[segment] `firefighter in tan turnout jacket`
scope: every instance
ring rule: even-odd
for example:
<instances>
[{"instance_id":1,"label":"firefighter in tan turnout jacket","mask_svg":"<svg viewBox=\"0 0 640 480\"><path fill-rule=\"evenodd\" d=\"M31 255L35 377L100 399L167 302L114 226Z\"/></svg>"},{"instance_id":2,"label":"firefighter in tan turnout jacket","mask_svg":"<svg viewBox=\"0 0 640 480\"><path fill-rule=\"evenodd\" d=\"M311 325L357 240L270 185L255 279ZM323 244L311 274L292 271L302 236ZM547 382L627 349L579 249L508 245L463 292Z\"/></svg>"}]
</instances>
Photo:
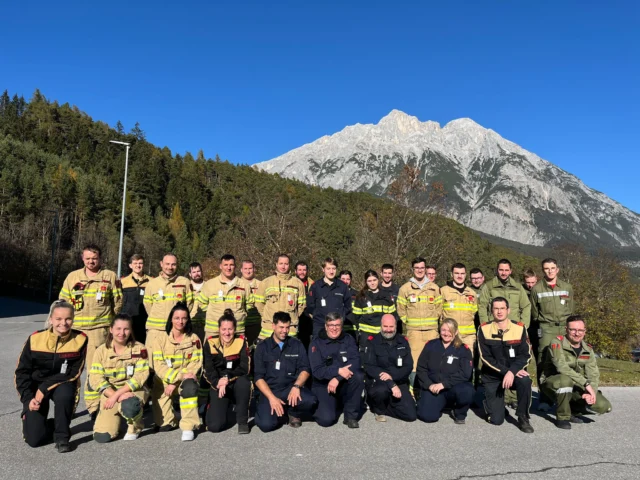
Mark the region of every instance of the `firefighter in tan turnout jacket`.
<instances>
[{"instance_id":1,"label":"firefighter in tan turnout jacket","mask_svg":"<svg viewBox=\"0 0 640 480\"><path fill-rule=\"evenodd\" d=\"M441 288L443 311L442 319L452 319L457 322L459 335L464 344L468 345L473 356L476 346L476 329L474 321L478 310L477 304L478 300L477 293L470 286L465 283L466 277L466 266L460 263L457 263L452 266L452 280Z\"/></svg>"},{"instance_id":2,"label":"firefighter in tan turnout jacket","mask_svg":"<svg viewBox=\"0 0 640 480\"><path fill-rule=\"evenodd\" d=\"M101 267L101 250L96 245L87 245L82 252L82 259L85 267L70 273L65 280L59 295L60 299L66 300L74 306L74 328L83 331L87 337L86 364L90 365L96 350L106 340L109 324L122 307L122 292L116 273ZM84 395L85 404L89 413L95 416L99 406L99 393L90 388L87 380L85 380Z\"/></svg>"},{"instance_id":3,"label":"firefighter in tan turnout jacket","mask_svg":"<svg viewBox=\"0 0 640 480\"><path fill-rule=\"evenodd\" d=\"M426 278L426 261L422 258L417 258L412 261L413 277L399 289L397 300L397 310L401 320L405 326L414 364L411 379L414 379L418 359L426 342L438 338L438 331L439 321L442 315L442 298L440 289L437 285Z\"/></svg>"},{"instance_id":4,"label":"firefighter in tan turnout jacket","mask_svg":"<svg viewBox=\"0 0 640 480\"><path fill-rule=\"evenodd\" d=\"M155 337L164 335L168 316L175 304L179 302L184 302L190 310L193 308L193 294L190 285L190 281L185 277L176 274L177 264L177 257L169 253L165 254L160 264L162 270L159 276L151 280L146 289L144 297L144 306L148 314L147 325L147 344L151 344Z\"/></svg>"},{"instance_id":5,"label":"firefighter in tan turnout jacket","mask_svg":"<svg viewBox=\"0 0 640 480\"><path fill-rule=\"evenodd\" d=\"M254 300L261 317L262 328L259 336L260 340L268 338L273 334L273 315L280 311L288 313L291 318L290 336L296 336L299 328L298 321L306 306L306 294L304 285L298 278L290 273L290 259L288 255L282 254L277 258L276 274L263 280L256 293Z\"/></svg>"}]
</instances>

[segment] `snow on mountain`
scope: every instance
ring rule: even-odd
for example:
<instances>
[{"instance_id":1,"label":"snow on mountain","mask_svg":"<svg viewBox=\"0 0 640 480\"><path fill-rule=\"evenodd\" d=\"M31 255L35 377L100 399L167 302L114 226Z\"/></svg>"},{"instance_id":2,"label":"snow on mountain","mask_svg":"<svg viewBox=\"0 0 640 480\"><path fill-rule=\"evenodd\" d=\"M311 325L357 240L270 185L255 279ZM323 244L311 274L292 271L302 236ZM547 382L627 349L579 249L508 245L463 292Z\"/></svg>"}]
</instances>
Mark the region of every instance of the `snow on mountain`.
<instances>
[{"instance_id":1,"label":"snow on mountain","mask_svg":"<svg viewBox=\"0 0 640 480\"><path fill-rule=\"evenodd\" d=\"M356 124L330 136L324 136L274 159L256 164L256 168L317 186L338 188L349 191L366 191L381 197L408 161L418 166L426 182L442 181L447 192L447 215L476 230L522 243L541 246L567 242L607 246L640 246L640 216L603 194L588 187L576 177L468 118L453 120L442 127L434 121L423 121L394 109L377 124Z\"/></svg>"}]
</instances>

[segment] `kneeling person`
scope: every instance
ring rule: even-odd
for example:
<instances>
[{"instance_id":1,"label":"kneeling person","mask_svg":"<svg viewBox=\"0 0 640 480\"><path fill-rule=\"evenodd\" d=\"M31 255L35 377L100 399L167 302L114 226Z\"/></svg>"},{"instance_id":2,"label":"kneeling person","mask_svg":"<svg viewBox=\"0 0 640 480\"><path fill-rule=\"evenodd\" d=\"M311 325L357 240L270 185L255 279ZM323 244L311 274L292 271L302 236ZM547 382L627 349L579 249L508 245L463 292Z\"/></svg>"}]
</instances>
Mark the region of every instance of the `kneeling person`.
<instances>
[{"instance_id":1,"label":"kneeling person","mask_svg":"<svg viewBox=\"0 0 640 480\"><path fill-rule=\"evenodd\" d=\"M181 397L179 399L181 418L179 425L182 432L182 441L190 441L194 439L196 430L200 427L200 418L198 414L198 385L203 362L202 347L199 337L194 333L189 309L185 303L178 303L171 310L165 327L166 335L153 337L150 343L150 347L152 351L152 363L155 374L152 393L154 419L156 427L159 431L169 431L176 428L176 419L171 398L177 394Z\"/></svg>"},{"instance_id":2,"label":"kneeling person","mask_svg":"<svg viewBox=\"0 0 640 480\"><path fill-rule=\"evenodd\" d=\"M551 344L545 354L541 379L541 388L548 397L556 399L558 406L556 412L556 424L559 428L570 429L572 423L584 423L578 415L591 410L599 414L611 412L611 404L598 389L599 379L599 371L595 354L591 346L584 341L586 331L584 319L577 315L568 317L566 324L566 336L558 336Z\"/></svg>"},{"instance_id":3,"label":"kneeling person","mask_svg":"<svg viewBox=\"0 0 640 480\"><path fill-rule=\"evenodd\" d=\"M417 415L420 420L427 422L436 422L440 417L443 409L447 407L452 408L451 415L456 424L464 424L468 410L473 400L474 389L470 380L473 369L473 361L470 347L462 341L459 335L457 322L451 318L443 321L440 327L440 338L427 342L418 360L417 375L422 391L418 402Z\"/></svg>"},{"instance_id":4,"label":"kneeling person","mask_svg":"<svg viewBox=\"0 0 640 480\"><path fill-rule=\"evenodd\" d=\"M254 374L255 384L260 393L256 411L255 424L264 432L269 432L277 428L281 418L288 414L289 425L294 428L301 427L301 414L311 414L318 400L311 391L303 386L310 376L310 368L307 354L301 341L289 336L291 325L291 316L285 312L276 312L273 316L273 331L272 335L259 343L255 349L254 356L255 367Z\"/></svg>"},{"instance_id":5,"label":"kneeling person","mask_svg":"<svg viewBox=\"0 0 640 480\"><path fill-rule=\"evenodd\" d=\"M521 322L511 321L508 317L510 311L508 301L502 297L496 297L491 302L491 310L494 320L490 323L483 323L478 330L478 349L482 363L482 382L485 387L485 408L490 424L501 425L505 418L505 404L504 395L507 390L515 390L517 395L517 408L518 426L524 433L534 433L529 421L529 407L531 402L532 388L532 383L528 373L525 369L531 360L531 348L527 334L526 326Z\"/></svg>"},{"instance_id":6,"label":"kneeling person","mask_svg":"<svg viewBox=\"0 0 640 480\"><path fill-rule=\"evenodd\" d=\"M209 336L204 345L204 369L203 376L210 386L209 393L209 407L206 414L206 421L207 429L212 432L221 432L234 424L228 420L228 411L231 404L235 405L235 414L239 434L249 434L248 422L251 391L251 382L248 376L250 361L248 344L243 335L235 337L237 322L231 310L227 308L218 322L219 337Z\"/></svg>"},{"instance_id":7,"label":"kneeling person","mask_svg":"<svg viewBox=\"0 0 640 480\"><path fill-rule=\"evenodd\" d=\"M413 360L409 344L405 337L396 333L396 318L390 314L384 314L381 320L381 332L368 337L364 351L364 368L366 375L366 388L368 402L377 421L386 422L386 415L406 421L416 421L416 404L409 390L409 377L413 368Z\"/></svg>"},{"instance_id":8,"label":"kneeling person","mask_svg":"<svg viewBox=\"0 0 640 480\"><path fill-rule=\"evenodd\" d=\"M358 420L361 412L362 394L364 387L364 376L361 370L359 352L354 338L343 331L343 320L338 313L333 312L328 314L325 319L325 328L311 342L309 352L309 358L313 379L312 391L318 399L318 407L314 416L317 423L322 426L327 427L335 424L342 410L344 410L344 423L350 428L359 428Z\"/></svg>"},{"instance_id":9,"label":"kneeling person","mask_svg":"<svg viewBox=\"0 0 640 480\"><path fill-rule=\"evenodd\" d=\"M89 373L88 383L93 391L99 392L100 405L94 428L94 440L100 443L106 443L116 438L119 432L120 421L119 414L126 420L128 427L124 440L136 440L143 427L143 407L149 396L145 386L149 373L148 353L144 345L136 341L132 335L133 325L131 317L125 314L119 314L111 322L106 342L96 350Z\"/></svg>"}]
</instances>

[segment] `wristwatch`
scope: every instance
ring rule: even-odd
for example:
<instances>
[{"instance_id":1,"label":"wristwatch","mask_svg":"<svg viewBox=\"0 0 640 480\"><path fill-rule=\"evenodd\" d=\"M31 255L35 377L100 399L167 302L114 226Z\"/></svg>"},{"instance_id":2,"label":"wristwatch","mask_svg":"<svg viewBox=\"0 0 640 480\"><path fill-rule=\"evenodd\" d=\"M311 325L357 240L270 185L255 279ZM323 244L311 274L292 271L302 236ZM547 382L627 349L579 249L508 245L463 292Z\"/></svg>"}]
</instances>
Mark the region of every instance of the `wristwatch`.
<instances>
[{"instance_id":1,"label":"wristwatch","mask_svg":"<svg viewBox=\"0 0 640 480\"><path fill-rule=\"evenodd\" d=\"M297 384L295 384L291 387L294 388L301 389L301 386Z\"/></svg>"}]
</instances>

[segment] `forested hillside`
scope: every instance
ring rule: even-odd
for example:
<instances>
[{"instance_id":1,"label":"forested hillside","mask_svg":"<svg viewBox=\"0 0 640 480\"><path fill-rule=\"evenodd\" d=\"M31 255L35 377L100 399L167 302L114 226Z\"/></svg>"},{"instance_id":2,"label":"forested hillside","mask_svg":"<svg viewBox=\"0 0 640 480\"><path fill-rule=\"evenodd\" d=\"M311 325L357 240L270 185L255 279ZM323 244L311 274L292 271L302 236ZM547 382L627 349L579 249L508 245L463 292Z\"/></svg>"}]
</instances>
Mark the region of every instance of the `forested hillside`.
<instances>
[{"instance_id":1,"label":"forested hillside","mask_svg":"<svg viewBox=\"0 0 640 480\"><path fill-rule=\"evenodd\" d=\"M318 276L320 260L329 254L354 273L357 287L364 271L388 261L397 265L399 278L407 278L410 258L420 255L438 266L440 279L446 280L449 266L457 260L483 269L490 277L499 257L511 258L516 275L529 266L539 271L539 260L488 242L466 227L436 214L425 214L410 209L412 196L426 188L436 205L443 194L436 185L426 186L412 183L410 173L393 187L393 201L376 198L364 193L351 193L309 186L215 158L207 159L203 153L178 155L148 143L138 123L127 133L119 122L114 129L88 116L76 107L48 100L37 90L29 102L5 91L0 98L0 279L6 291L18 285L44 296L48 285L54 225L56 229L54 273L54 294L67 272L79 266L80 246L91 241L103 247L106 266L116 268L124 166L124 147L108 143L110 139L131 142L124 251L126 258L133 253L145 254L149 273L155 276L162 253L171 249L178 255L183 270L194 259L205 262L205 276L213 276L217 257L227 252L256 261L259 277L270 275L277 252L286 252L311 264L311 276ZM574 283L580 307L592 315L590 339L602 349L622 356L639 330L640 293L630 281L626 270L603 254L596 261L573 247L557 253L561 260L571 255L570 281ZM592 268L603 270L595 279Z\"/></svg>"}]
</instances>

